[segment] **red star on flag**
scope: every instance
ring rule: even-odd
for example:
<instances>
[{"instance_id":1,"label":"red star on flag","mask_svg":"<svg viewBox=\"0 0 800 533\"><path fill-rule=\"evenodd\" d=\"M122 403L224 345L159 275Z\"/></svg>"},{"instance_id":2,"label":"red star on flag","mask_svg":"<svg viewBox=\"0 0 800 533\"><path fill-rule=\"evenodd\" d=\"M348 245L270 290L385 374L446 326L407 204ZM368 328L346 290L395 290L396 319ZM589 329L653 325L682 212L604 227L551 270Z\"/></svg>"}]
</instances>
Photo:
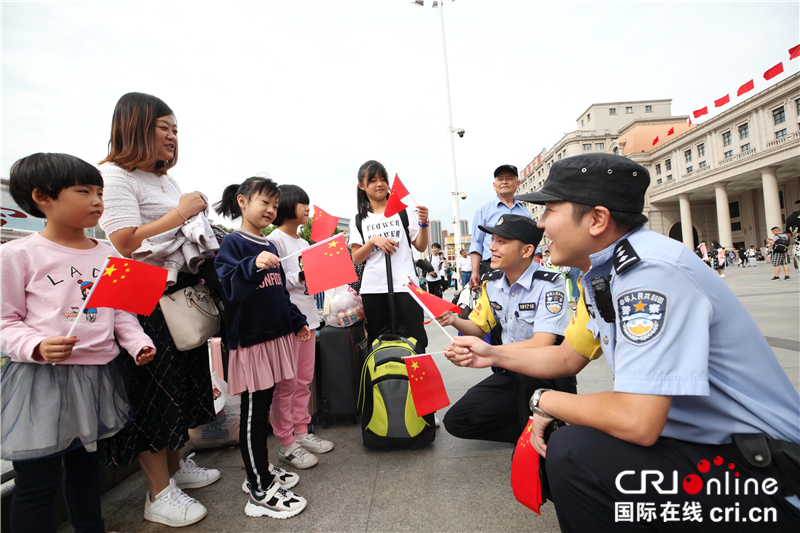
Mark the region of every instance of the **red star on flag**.
<instances>
[{"instance_id":1,"label":"red star on flag","mask_svg":"<svg viewBox=\"0 0 800 533\"><path fill-rule=\"evenodd\" d=\"M317 242L321 241L331 236L336 229L338 222L338 218L329 214L314 204L314 213L312 219L310 238L312 241Z\"/></svg>"},{"instance_id":2,"label":"red star on flag","mask_svg":"<svg viewBox=\"0 0 800 533\"><path fill-rule=\"evenodd\" d=\"M530 442L530 438L532 431L532 416L519 439L512 459L511 484L513 493L518 502L539 514L542 501L541 484L539 469L539 455Z\"/></svg>"},{"instance_id":3,"label":"red star on flag","mask_svg":"<svg viewBox=\"0 0 800 533\"><path fill-rule=\"evenodd\" d=\"M329 289L352 283L358 279L350 256L347 251L343 236L341 234L329 242L305 249L302 253L306 284L310 294L316 294Z\"/></svg>"},{"instance_id":4,"label":"red star on flag","mask_svg":"<svg viewBox=\"0 0 800 533\"><path fill-rule=\"evenodd\" d=\"M445 389L441 375L430 353L417 356L403 357L405 363L414 404L418 416L423 416L448 406L450 402Z\"/></svg>"}]
</instances>

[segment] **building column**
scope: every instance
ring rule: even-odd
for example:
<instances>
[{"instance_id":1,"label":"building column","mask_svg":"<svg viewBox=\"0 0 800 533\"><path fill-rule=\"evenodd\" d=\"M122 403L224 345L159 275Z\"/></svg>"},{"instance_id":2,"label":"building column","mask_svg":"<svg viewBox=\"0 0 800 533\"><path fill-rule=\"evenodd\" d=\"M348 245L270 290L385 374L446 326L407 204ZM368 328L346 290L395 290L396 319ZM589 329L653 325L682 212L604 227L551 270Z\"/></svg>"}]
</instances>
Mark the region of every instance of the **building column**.
<instances>
[{"instance_id":1,"label":"building column","mask_svg":"<svg viewBox=\"0 0 800 533\"><path fill-rule=\"evenodd\" d=\"M721 246L729 250L733 248L732 239L732 235L729 203L727 191L727 182L721 182L714 185L715 189L719 241Z\"/></svg>"},{"instance_id":2,"label":"building column","mask_svg":"<svg viewBox=\"0 0 800 533\"><path fill-rule=\"evenodd\" d=\"M762 189L764 200L766 227L766 234L770 236L770 229L773 227L782 227L780 203L776 173L777 167L765 167L762 171Z\"/></svg>"},{"instance_id":3,"label":"building column","mask_svg":"<svg viewBox=\"0 0 800 533\"><path fill-rule=\"evenodd\" d=\"M682 239L684 244L691 249L694 250L693 230L690 203L689 202L689 194L681 194L679 197L680 215L682 230Z\"/></svg>"}]
</instances>

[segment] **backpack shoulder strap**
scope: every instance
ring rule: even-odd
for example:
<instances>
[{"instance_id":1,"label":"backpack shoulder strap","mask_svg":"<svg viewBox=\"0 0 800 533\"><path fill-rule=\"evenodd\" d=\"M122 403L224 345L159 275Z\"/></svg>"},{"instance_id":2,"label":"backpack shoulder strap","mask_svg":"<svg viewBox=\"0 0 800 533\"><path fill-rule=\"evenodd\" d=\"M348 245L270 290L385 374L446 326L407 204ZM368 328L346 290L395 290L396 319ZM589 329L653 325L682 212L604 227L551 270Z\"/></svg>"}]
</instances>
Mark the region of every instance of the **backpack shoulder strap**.
<instances>
[{"instance_id":1,"label":"backpack shoulder strap","mask_svg":"<svg viewBox=\"0 0 800 533\"><path fill-rule=\"evenodd\" d=\"M356 223L356 227L362 240L362 242L365 242L364 236L362 228L362 222L363 222L361 217L360 214L357 214L355 219Z\"/></svg>"}]
</instances>

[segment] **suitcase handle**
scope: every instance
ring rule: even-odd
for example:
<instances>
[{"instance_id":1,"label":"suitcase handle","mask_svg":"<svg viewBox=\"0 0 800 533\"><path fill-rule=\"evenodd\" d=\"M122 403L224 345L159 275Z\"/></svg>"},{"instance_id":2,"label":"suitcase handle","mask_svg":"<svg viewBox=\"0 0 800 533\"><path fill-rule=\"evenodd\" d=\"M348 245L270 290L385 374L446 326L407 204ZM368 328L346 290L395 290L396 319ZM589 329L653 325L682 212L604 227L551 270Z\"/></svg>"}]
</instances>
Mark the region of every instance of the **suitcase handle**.
<instances>
[{"instance_id":1,"label":"suitcase handle","mask_svg":"<svg viewBox=\"0 0 800 533\"><path fill-rule=\"evenodd\" d=\"M387 277L387 288L390 320L391 330L392 334L397 334L397 328L396 313L393 283L393 277L391 261L391 257L388 253L384 252L385 256Z\"/></svg>"}]
</instances>

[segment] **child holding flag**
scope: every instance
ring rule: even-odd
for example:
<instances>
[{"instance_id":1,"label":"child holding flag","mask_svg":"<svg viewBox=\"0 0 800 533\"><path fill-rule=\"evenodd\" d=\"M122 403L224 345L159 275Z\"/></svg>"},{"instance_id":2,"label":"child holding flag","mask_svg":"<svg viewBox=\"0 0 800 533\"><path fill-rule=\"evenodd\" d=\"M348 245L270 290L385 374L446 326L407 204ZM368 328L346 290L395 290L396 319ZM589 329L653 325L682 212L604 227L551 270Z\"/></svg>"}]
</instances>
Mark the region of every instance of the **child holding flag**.
<instances>
[{"instance_id":1,"label":"child holding flag","mask_svg":"<svg viewBox=\"0 0 800 533\"><path fill-rule=\"evenodd\" d=\"M298 482L298 475L275 467L268 461L267 448L268 419L276 384L288 379L297 379L297 361L294 356L294 341L309 342L311 334L305 317L291 300L285 285L286 276L277 253L277 248L260 233L276 219L279 203L279 194L276 184L269 178L251 177L242 183L227 186L220 201L214 206L217 213L232 219L242 217L242 226L224 238L215 261L215 267L223 287L223 299L226 311L226 331L230 350L228 376L229 394L241 394L240 449L248 478L242 489L249 489L249 498L244 512L251 517L268 516L281 519L295 516L307 506L306 499L287 490Z\"/></svg>"},{"instance_id":2,"label":"child holding flag","mask_svg":"<svg viewBox=\"0 0 800 533\"><path fill-rule=\"evenodd\" d=\"M106 257L115 253L111 247L84 236L84 229L96 226L103 212L103 179L95 167L71 155L37 153L19 160L11 168L10 191L17 204L30 215L46 219L45 230L0 246L2 265L2 314L0 350L11 359L2 368L2 458L13 461L16 474L10 517L12 531L56 532L55 497L64 464L64 496L75 531L104 531L100 495L99 473L102 461L97 442L118 432L131 421L131 408L123 382L124 367L117 341L140 366L150 361L156 353L152 342L131 313L107 308L85 309L85 318L78 311L92 285L98 283ZM77 323L79 334L67 337L71 324Z\"/></svg>"},{"instance_id":3,"label":"child holding flag","mask_svg":"<svg viewBox=\"0 0 800 533\"><path fill-rule=\"evenodd\" d=\"M304 342L294 339L293 344L293 355L297 377L284 379L276 383L270 414L270 420L273 432L280 442L278 455L281 460L300 469L310 468L319 462L314 453L325 453L334 449L334 444L307 431L311 418L308 409L309 400L311 395L310 386L314 374L315 354L315 345L314 341ZM308 224L309 212L309 197L303 189L295 185L280 185L278 189L280 199L274 224L278 226L267 238L277 249L280 258L307 249L309 244L297 235L298 226ZM295 255L282 264L285 274L286 286L291 300L305 316L313 338L319 323L315 299L309 292L306 284L302 255ZM331 237L323 233L322 238Z\"/></svg>"},{"instance_id":4,"label":"child holding flag","mask_svg":"<svg viewBox=\"0 0 800 533\"><path fill-rule=\"evenodd\" d=\"M411 245L421 252L426 249L428 242L428 209L420 205L416 206L417 214L410 207L388 216L384 216L389 200L389 184L387 171L381 163L371 160L363 164L358 171L357 202L358 213L350 224L350 243L354 264L366 262L360 292L367 317L367 326L370 345L380 334L381 330L390 323L385 254L391 255L397 324L403 327L409 335L417 340L417 353L424 353L428 341L424 327L422 310L404 288L408 281L417 279L412 253Z\"/></svg>"}]
</instances>

